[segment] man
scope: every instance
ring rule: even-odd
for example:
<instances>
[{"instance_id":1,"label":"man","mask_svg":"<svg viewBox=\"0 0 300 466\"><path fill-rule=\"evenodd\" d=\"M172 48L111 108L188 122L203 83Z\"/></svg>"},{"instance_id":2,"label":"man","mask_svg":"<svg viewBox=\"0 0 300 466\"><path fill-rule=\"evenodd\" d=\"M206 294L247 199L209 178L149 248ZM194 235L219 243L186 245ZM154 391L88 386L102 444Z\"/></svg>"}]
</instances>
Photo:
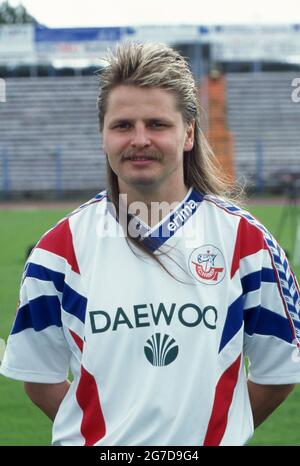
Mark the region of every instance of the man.
<instances>
[{"instance_id":1,"label":"man","mask_svg":"<svg viewBox=\"0 0 300 466\"><path fill-rule=\"evenodd\" d=\"M10 338L1 371L4 375L25 381L25 390L34 403L54 420L53 445L244 445L254 430L286 397L300 377L297 337L299 333L299 289L282 250L267 230L252 216L225 199L225 186L213 167L212 155L200 131L197 89L185 60L174 50L162 45L129 44L120 46L100 77L99 116L108 169L109 191L101 193L45 234L31 254L25 269L20 296L20 306ZM244 369L244 356L249 358L249 376L247 381ZM71 385L66 379L69 369L74 373Z\"/></svg>"}]
</instances>

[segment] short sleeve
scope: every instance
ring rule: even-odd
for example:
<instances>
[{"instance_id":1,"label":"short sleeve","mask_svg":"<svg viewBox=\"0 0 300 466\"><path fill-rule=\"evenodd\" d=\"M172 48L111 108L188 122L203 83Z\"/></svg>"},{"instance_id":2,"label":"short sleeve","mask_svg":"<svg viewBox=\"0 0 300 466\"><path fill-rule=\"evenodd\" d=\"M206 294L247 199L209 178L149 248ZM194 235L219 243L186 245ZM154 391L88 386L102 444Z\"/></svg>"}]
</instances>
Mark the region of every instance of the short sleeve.
<instances>
[{"instance_id":1,"label":"short sleeve","mask_svg":"<svg viewBox=\"0 0 300 466\"><path fill-rule=\"evenodd\" d=\"M244 301L244 325L245 337L244 352L249 360L249 380L259 384L287 384L300 382L300 366L299 343L300 325L299 314L300 310L299 287L284 252L269 232L263 228L261 233L262 247L254 254L245 258L241 266L242 274L241 280L242 284Z\"/></svg>"},{"instance_id":2,"label":"short sleeve","mask_svg":"<svg viewBox=\"0 0 300 466\"><path fill-rule=\"evenodd\" d=\"M34 251L25 268L20 293L20 300L14 324L10 334L0 372L7 377L30 382L49 383L58 383L66 379L71 355L62 327L61 312L61 301L64 279L64 274L50 269L34 262L38 253Z\"/></svg>"},{"instance_id":3,"label":"short sleeve","mask_svg":"<svg viewBox=\"0 0 300 466\"><path fill-rule=\"evenodd\" d=\"M64 219L51 230L45 234L31 254L25 267L20 292L20 300L14 324L8 340L4 358L0 370L3 375L20 380L39 383L58 383L64 381L67 377L72 355L71 342L67 338L69 327L63 324L63 314L72 316L79 314L83 323L84 319L86 301L84 297L74 292L70 286L70 282L75 284L80 290L81 278L74 248L72 233L68 219Z\"/></svg>"}]
</instances>

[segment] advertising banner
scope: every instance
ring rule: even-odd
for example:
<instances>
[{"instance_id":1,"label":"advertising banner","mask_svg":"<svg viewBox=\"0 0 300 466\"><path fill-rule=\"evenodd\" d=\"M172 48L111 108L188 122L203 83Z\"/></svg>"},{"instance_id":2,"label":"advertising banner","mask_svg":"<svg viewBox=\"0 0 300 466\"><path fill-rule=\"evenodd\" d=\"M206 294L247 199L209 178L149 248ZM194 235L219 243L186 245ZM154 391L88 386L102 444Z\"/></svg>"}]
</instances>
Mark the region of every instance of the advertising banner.
<instances>
[{"instance_id":1,"label":"advertising banner","mask_svg":"<svg viewBox=\"0 0 300 466\"><path fill-rule=\"evenodd\" d=\"M35 33L35 29L34 25L29 24L23 25L0 25L0 59L14 59L28 57L32 57L35 52L35 41L34 37Z\"/></svg>"}]
</instances>

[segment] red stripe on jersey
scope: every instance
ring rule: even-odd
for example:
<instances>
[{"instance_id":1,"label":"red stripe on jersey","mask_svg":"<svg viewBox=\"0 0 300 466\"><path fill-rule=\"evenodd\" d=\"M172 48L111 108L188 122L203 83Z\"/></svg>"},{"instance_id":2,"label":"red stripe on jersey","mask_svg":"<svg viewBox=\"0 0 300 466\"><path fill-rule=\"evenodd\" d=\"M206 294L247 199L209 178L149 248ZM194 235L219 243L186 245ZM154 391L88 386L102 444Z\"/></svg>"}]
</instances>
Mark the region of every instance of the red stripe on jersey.
<instances>
[{"instance_id":1,"label":"red stripe on jersey","mask_svg":"<svg viewBox=\"0 0 300 466\"><path fill-rule=\"evenodd\" d=\"M219 380L216 387L213 407L211 415L203 445L206 446L218 446L222 439L227 425L229 409L232 401L235 387L237 382L241 359L241 355L239 355L235 362L225 371Z\"/></svg>"},{"instance_id":2,"label":"red stripe on jersey","mask_svg":"<svg viewBox=\"0 0 300 466\"><path fill-rule=\"evenodd\" d=\"M40 241L37 246L39 248L48 251L57 255L64 258L69 264L74 272L80 274L80 272L75 253L73 243L73 239L68 218L60 223L47 233Z\"/></svg>"},{"instance_id":3,"label":"red stripe on jersey","mask_svg":"<svg viewBox=\"0 0 300 466\"><path fill-rule=\"evenodd\" d=\"M254 254L263 249L267 249L262 232L255 226L250 223L245 219L241 217L239 224L233 256L231 270L231 279L239 267L240 260L245 257Z\"/></svg>"},{"instance_id":4,"label":"red stripe on jersey","mask_svg":"<svg viewBox=\"0 0 300 466\"><path fill-rule=\"evenodd\" d=\"M76 344L82 353L83 349L83 345L84 343L82 339L74 332L70 329L69 330L69 331L73 338Z\"/></svg>"},{"instance_id":5,"label":"red stripe on jersey","mask_svg":"<svg viewBox=\"0 0 300 466\"><path fill-rule=\"evenodd\" d=\"M101 407L96 381L92 375L83 367L81 367L81 376L76 393L77 402L82 410L83 414L81 425L81 433L85 440L85 446L92 446L104 436L106 432L106 426Z\"/></svg>"}]
</instances>

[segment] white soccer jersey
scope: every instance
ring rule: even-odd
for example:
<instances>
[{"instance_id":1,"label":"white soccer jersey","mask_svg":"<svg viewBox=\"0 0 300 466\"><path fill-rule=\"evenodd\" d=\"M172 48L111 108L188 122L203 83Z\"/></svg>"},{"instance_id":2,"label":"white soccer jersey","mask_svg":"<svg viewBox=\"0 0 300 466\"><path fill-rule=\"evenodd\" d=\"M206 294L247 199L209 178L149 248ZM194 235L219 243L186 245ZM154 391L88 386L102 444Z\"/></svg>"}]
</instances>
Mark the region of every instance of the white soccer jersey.
<instances>
[{"instance_id":1,"label":"white soccer jersey","mask_svg":"<svg viewBox=\"0 0 300 466\"><path fill-rule=\"evenodd\" d=\"M246 355L249 359L249 377L253 382L261 384L287 384L300 382L300 366L296 339L300 334L299 311L299 289L283 252L268 231L248 213L213 196L203 196L191 189L183 202L155 228L149 228L134 218L132 227L138 230L143 240L156 254L159 248L168 254L158 256L177 279L173 278L152 258L128 245L122 229L111 213L105 191L66 218L43 236L27 262L22 283L19 309L9 340L1 371L4 375L29 382L56 383L64 381L71 367L74 379L54 421L53 445L144 445L185 446L245 444L254 431L243 360Z\"/></svg>"}]
</instances>

